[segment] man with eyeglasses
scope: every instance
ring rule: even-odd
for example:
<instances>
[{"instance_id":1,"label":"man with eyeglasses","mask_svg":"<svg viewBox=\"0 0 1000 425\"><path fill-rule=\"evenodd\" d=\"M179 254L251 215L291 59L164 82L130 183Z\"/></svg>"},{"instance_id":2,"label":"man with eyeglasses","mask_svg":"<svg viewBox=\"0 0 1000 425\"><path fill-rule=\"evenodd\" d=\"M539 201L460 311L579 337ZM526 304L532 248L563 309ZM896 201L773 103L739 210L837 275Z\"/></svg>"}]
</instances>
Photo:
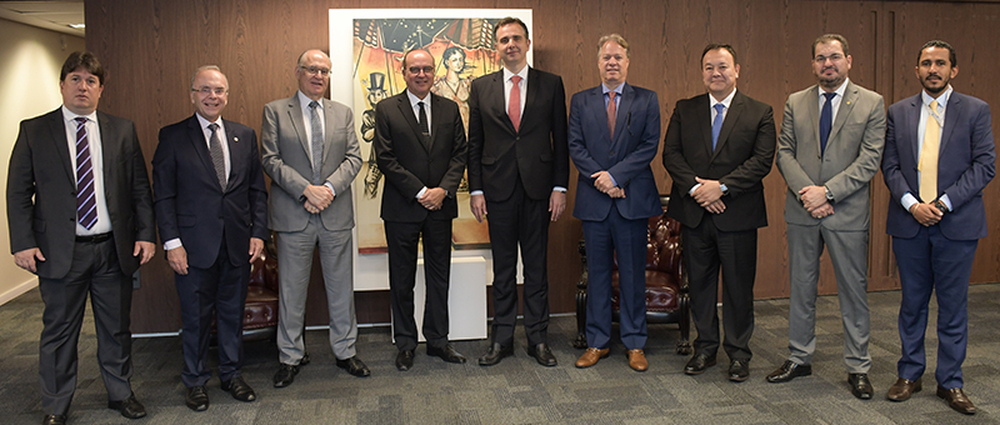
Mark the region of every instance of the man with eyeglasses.
<instances>
[{"instance_id":1,"label":"man with eyeglasses","mask_svg":"<svg viewBox=\"0 0 1000 425\"><path fill-rule=\"evenodd\" d=\"M417 49L406 52L402 61L402 72L407 88L404 92L379 102L375 108L376 136L373 144L379 169L384 173L386 180L381 207L388 249L390 297L393 320L393 336L398 352L394 365L401 371L412 369L418 336L414 313L414 290L417 265L418 242L422 240L426 293L422 330L427 342L427 354L452 363L466 363L466 358L455 350L449 342L448 296L451 250L452 221L458 214L456 195L466 165L467 143L464 127L458 106L454 101L432 94L430 90L434 80L434 59L427 50Z\"/></svg>"},{"instance_id":2,"label":"man with eyeglasses","mask_svg":"<svg viewBox=\"0 0 1000 425\"><path fill-rule=\"evenodd\" d=\"M206 386L212 374L207 365L213 317L216 323L221 387L239 401L253 402L257 395L242 377L243 350L242 337L244 308L251 265L260 255L268 236L266 225L266 190L254 130L241 124L222 119L221 115L228 103L229 81L216 65L200 67L192 76L190 98L196 110L194 115L182 121L162 128L153 161L154 204L159 231L170 267L174 270L183 327L181 336L184 361L181 381L187 387L185 403L193 411L205 411L210 404Z\"/></svg>"},{"instance_id":3,"label":"man with eyeglasses","mask_svg":"<svg viewBox=\"0 0 1000 425\"><path fill-rule=\"evenodd\" d=\"M812 46L812 65L818 84L790 95L785 106L775 161L788 186L785 209L790 275L789 358L765 379L770 383L779 383L812 373L811 363L816 343L815 326L817 287L820 271L820 258L825 245L834 266L844 330L844 354L851 394L860 399L871 399L874 390L867 375L872 363L868 347L870 326L867 298L867 263L870 216L870 181L878 170L885 139L886 115L882 96L853 83L847 76L852 64L847 40L839 34L827 34L816 39Z\"/></svg>"},{"instance_id":4,"label":"man with eyeglasses","mask_svg":"<svg viewBox=\"0 0 1000 425\"><path fill-rule=\"evenodd\" d=\"M331 60L323 51L309 50L300 55L294 70L299 89L292 97L271 102L264 107L261 142L263 168L272 180L269 214L269 228L275 232L278 261L279 285L279 320L277 334L280 366L273 378L274 388L290 386L300 367L310 362L303 339L307 293L310 281L314 251L318 247L329 317L329 340L338 367L357 377L369 377L370 371L356 353L357 326L353 290L352 229L354 225L351 184L358 173L362 162L354 125L353 112L349 107L325 98L330 79Z\"/></svg>"},{"instance_id":5,"label":"man with eyeglasses","mask_svg":"<svg viewBox=\"0 0 1000 425\"><path fill-rule=\"evenodd\" d=\"M133 420L147 415L133 393L130 381L132 374L130 319L133 274L155 254L155 234L153 208L146 167L133 122L97 110L106 74L99 60L90 52L72 52L63 64L59 84L64 104L59 109L21 122L8 167L6 202L11 251L16 265L38 276L38 289L45 307L38 356L43 424L64 425L77 383L77 349L87 298L91 298L97 341L98 363L108 397L108 407ZM35 385L10 383L11 391L22 391ZM95 414L94 421L111 422Z\"/></svg>"}]
</instances>

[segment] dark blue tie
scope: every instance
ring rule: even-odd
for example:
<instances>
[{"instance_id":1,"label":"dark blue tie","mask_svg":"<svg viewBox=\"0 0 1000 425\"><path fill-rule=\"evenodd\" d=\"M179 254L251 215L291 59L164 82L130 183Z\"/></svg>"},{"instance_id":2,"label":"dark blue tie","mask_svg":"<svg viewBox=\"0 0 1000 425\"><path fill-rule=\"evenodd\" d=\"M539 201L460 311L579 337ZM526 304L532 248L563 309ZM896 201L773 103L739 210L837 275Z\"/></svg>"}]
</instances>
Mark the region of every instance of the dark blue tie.
<instances>
[{"instance_id":1,"label":"dark blue tie","mask_svg":"<svg viewBox=\"0 0 1000 425\"><path fill-rule=\"evenodd\" d=\"M832 101L836 95L836 93L824 93L826 100L821 111L820 122L820 134L821 154L825 153L825 150L832 126Z\"/></svg>"},{"instance_id":2,"label":"dark blue tie","mask_svg":"<svg viewBox=\"0 0 1000 425\"><path fill-rule=\"evenodd\" d=\"M717 144L724 118L724 114L723 114L725 106L723 104L719 103L714 106L716 112L716 116L713 121L712 126L712 147L713 153L716 148Z\"/></svg>"}]
</instances>

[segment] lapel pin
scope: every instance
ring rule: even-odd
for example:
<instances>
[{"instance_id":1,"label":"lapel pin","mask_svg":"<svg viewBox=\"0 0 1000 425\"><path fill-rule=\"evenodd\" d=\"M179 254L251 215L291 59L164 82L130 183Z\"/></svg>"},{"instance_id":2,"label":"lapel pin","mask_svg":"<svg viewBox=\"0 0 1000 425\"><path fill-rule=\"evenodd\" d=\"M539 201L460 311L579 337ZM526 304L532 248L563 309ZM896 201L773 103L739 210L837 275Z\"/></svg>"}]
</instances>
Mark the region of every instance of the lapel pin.
<instances>
[{"instance_id":1,"label":"lapel pin","mask_svg":"<svg viewBox=\"0 0 1000 425\"><path fill-rule=\"evenodd\" d=\"M849 105L852 103L849 101L847 101L846 104Z\"/></svg>"},{"instance_id":2,"label":"lapel pin","mask_svg":"<svg viewBox=\"0 0 1000 425\"><path fill-rule=\"evenodd\" d=\"M238 137L234 137L234 143L238 143L239 142L239 138Z\"/></svg>"}]
</instances>

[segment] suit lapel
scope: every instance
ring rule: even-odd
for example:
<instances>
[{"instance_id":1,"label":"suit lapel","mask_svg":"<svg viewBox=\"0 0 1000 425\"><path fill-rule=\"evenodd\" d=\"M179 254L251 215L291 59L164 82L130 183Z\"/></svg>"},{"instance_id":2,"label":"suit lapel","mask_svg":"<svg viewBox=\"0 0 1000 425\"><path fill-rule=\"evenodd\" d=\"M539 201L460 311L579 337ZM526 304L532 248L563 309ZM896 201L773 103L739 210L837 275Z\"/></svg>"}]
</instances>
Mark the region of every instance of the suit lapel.
<instances>
[{"instance_id":1,"label":"suit lapel","mask_svg":"<svg viewBox=\"0 0 1000 425\"><path fill-rule=\"evenodd\" d=\"M808 90L806 98L806 118L808 123L813 127L812 131L813 135L813 142L815 145L816 152L823 152L820 145L819 124L819 108L818 104L819 100L818 85L814 85Z\"/></svg>"},{"instance_id":2,"label":"suit lapel","mask_svg":"<svg viewBox=\"0 0 1000 425\"><path fill-rule=\"evenodd\" d=\"M304 125L304 117L302 111L302 107L299 99L298 92L289 99L288 110L289 118L295 131L302 148L309 159L311 150L311 142L308 137Z\"/></svg>"},{"instance_id":3,"label":"suit lapel","mask_svg":"<svg viewBox=\"0 0 1000 425\"><path fill-rule=\"evenodd\" d=\"M616 115L615 128L611 145L615 147L622 138L622 133L626 131L630 120L630 112L635 97L634 90L631 86L626 83L622 83L626 85L624 85L616 111ZM604 116L607 116L606 111Z\"/></svg>"},{"instance_id":4,"label":"suit lapel","mask_svg":"<svg viewBox=\"0 0 1000 425\"><path fill-rule=\"evenodd\" d=\"M325 124L323 157L320 163L322 168L324 163L326 165L326 160L332 150L333 138L336 131L336 119L333 114L333 101L324 98L322 99L324 111L324 120Z\"/></svg>"},{"instance_id":5,"label":"suit lapel","mask_svg":"<svg viewBox=\"0 0 1000 425\"><path fill-rule=\"evenodd\" d=\"M947 104L945 115L945 121L941 137L939 153L939 159L940 157L940 152L944 152L945 147L950 140L960 116L964 114L964 104L961 100L961 98L953 89L953 91Z\"/></svg>"},{"instance_id":6,"label":"suit lapel","mask_svg":"<svg viewBox=\"0 0 1000 425\"><path fill-rule=\"evenodd\" d=\"M416 139L420 141L421 144L429 153L430 149L430 142L428 137L424 136L420 128L409 99L407 92L405 91L399 95L397 107L409 125L414 134ZM432 120L435 119L434 111L432 108Z\"/></svg>"},{"instance_id":7,"label":"suit lapel","mask_svg":"<svg viewBox=\"0 0 1000 425\"><path fill-rule=\"evenodd\" d=\"M716 147L712 155L713 161L720 151L721 152L724 145L728 140L728 138L739 119L740 115L745 110L745 99L739 91L737 91L730 105L729 111L725 115Z\"/></svg>"},{"instance_id":8,"label":"suit lapel","mask_svg":"<svg viewBox=\"0 0 1000 425\"><path fill-rule=\"evenodd\" d=\"M50 123L49 128L52 133L50 139L54 144L54 148L58 155L69 180L73 183L74 187L76 183L75 173L70 158L70 154L67 136L65 118L61 108L50 114Z\"/></svg>"},{"instance_id":9,"label":"suit lapel","mask_svg":"<svg viewBox=\"0 0 1000 425\"><path fill-rule=\"evenodd\" d=\"M493 74L493 81L489 86L490 94L487 98L491 99L490 109L496 116L497 121L501 123L509 131L511 135L516 135L518 131L515 131L505 106L505 83L503 69ZM524 120L524 115L522 112L522 125Z\"/></svg>"},{"instance_id":10,"label":"suit lapel","mask_svg":"<svg viewBox=\"0 0 1000 425\"><path fill-rule=\"evenodd\" d=\"M539 77L536 71L529 67L528 70L528 78L526 88L527 94L527 98L524 109L521 116L520 130L524 130L527 123L532 122L531 118L536 112L533 110L539 106L537 100L540 91L539 86ZM522 97L526 94L522 93Z\"/></svg>"},{"instance_id":11,"label":"suit lapel","mask_svg":"<svg viewBox=\"0 0 1000 425\"><path fill-rule=\"evenodd\" d=\"M859 97L859 92L856 86L851 82L849 82L845 90L844 98L842 100L831 128L827 146L829 147L829 142L834 140L842 129ZM818 102L818 93L817 95L817 104Z\"/></svg>"},{"instance_id":12,"label":"suit lapel","mask_svg":"<svg viewBox=\"0 0 1000 425\"><path fill-rule=\"evenodd\" d=\"M106 117L100 112L97 113L98 126L100 130L101 155L103 179L104 179L105 196L107 196L108 188L116 187L112 177L115 175L112 168L120 166L121 160L119 157L120 152L116 149L111 141L117 140L118 136L115 131L116 129L110 126Z\"/></svg>"},{"instance_id":13,"label":"suit lapel","mask_svg":"<svg viewBox=\"0 0 1000 425\"><path fill-rule=\"evenodd\" d=\"M230 171L227 177L227 184L226 191L230 188L235 186L233 182L236 176L240 175L240 172L245 164L240 160L244 156L239 154L242 145L240 145L240 140L229 121L223 120L223 124L225 128L227 140L230 162ZM213 165L213 172L214 170L214 163Z\"/></svg>"},{"instance_id":14,"label":"suit lapel","mask_svg":"<svg viewBox=\"0 0 1000 425\"><path fill-rule=\"evenodd\" d=\"M206 172L211 181L215 182L215 185L221 192L222 188L216 176L215 169L205 138L204 133L196 116L189 117L188 141L193 149L196 153ZM229 132L226 128L227 136L228 137Z\"/></svg>"},{"instance_id":15,"label":"suit lapel","mask_svg":"<svg viewBox=\"0 0 1000 425\"><path fill-rule=\"evenodd\" d=\"M913 158L914 164L919 164L919 122L922 105L922 101L920 95L910 98L910 106L907 110L905 120L906 118L905 127L896 127L897 134L901 131L913 131L913 138L905 143L898 143L897 137L897 146L904 145L909 151L907 154Z\"/></svg>"}]
</instances>

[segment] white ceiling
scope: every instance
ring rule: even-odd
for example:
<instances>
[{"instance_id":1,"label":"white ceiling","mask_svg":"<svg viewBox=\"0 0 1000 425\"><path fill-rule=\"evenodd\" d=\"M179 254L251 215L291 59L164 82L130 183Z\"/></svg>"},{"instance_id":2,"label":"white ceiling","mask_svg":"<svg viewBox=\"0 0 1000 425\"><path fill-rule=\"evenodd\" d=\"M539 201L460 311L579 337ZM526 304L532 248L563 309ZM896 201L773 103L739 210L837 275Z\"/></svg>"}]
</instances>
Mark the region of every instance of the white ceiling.
<instances>
[{"instance_id":1,"label":"white ceiling","mask_svg":"<svg viewBox=\"0 0 1000 425\"><path fill-rule=\"evenodd\" d=\"M84 0L70 0L68 1L0 1L0 18L76 36L85 37L85 30L71 28L69 24L84 24Z\"/></svg>"}]
</instances>

